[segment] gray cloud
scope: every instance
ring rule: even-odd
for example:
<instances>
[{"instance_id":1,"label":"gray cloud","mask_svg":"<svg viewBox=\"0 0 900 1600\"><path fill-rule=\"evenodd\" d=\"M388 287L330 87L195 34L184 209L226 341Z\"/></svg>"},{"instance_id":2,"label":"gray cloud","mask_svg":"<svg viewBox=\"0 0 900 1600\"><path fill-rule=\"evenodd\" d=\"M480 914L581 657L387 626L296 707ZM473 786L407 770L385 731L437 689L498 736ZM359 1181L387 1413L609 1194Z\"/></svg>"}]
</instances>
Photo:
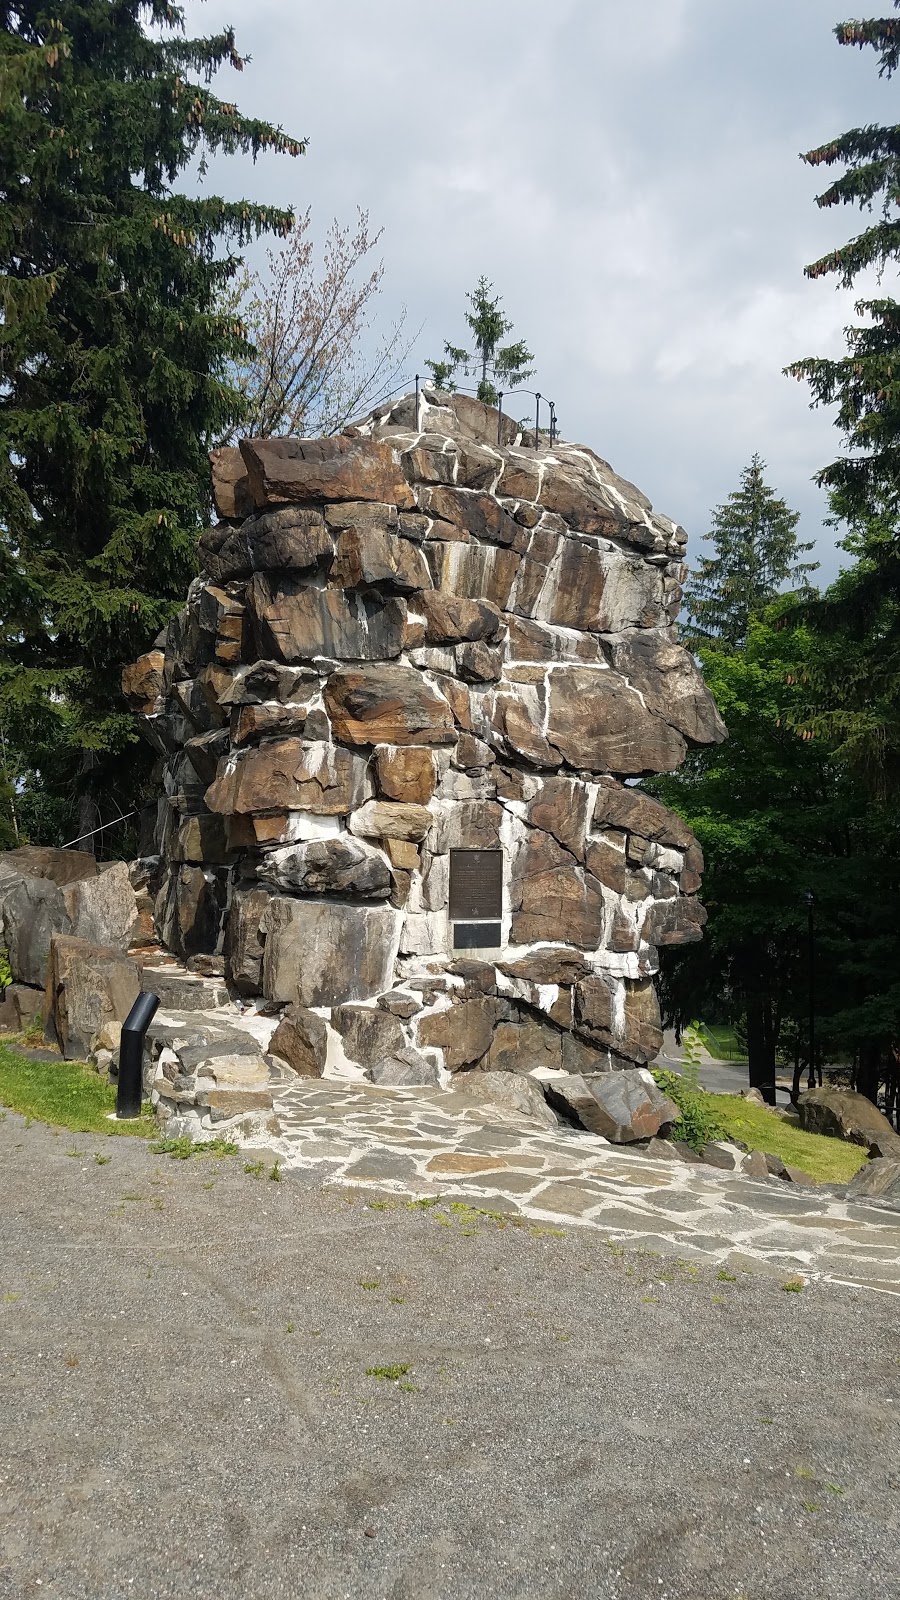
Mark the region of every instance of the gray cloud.
<instances>
[{"instance_id":1,"label":"gray cloud","mask_svg":"<svg viewBox=\"0 0 900 1600\"><path fill-rule=\"evenodd\" d=\"M833 0L648 0L626 6L607 0L467 0L440 7L410 0L334 0L327 6L300 0L188 0L188 26L201 33L233 20L252 63L240 79L223 73L223 87L243 108L311 139L308 154L295 163L274 157L213 163L206 187L313 210L317 231L362 205L385 230L385 321L404 303L413 326L426 323L409 368L440 352L444 337L462 340L464 293L483 271L504 295L506 309L537 355L539 387L556 400L565 436L589 443L690 530L695 555L712 505L726 497L755 449L765 455L771 482L803 513L803 536L818 539L823 578L833 576L838 561L812 476L840 447L828 413L809 411L807 390L781 375L783 365L804 354L839 353L855 296L803 279L802 266L861 227L857 216L816 210L817 175L797 160L799 151L857 124L893 118L890 85L878 81L869 55L840 48L829 30L846 12Z\"/></svg>"}]
</instances>

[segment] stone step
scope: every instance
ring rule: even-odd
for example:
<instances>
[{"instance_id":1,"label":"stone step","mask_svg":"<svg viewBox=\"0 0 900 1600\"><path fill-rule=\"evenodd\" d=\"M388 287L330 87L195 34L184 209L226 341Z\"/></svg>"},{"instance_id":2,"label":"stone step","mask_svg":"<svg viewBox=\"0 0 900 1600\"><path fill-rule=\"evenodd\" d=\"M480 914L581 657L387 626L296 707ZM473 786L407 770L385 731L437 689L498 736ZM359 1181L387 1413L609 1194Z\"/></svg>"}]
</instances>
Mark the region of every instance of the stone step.
<instances>
[{"instance_id":1,"label":"stone step","mask_svg":"<svg viewBox=\"0 0 900 1600\"><path fill-rule=\"evenodd\" d=\"M222 981L192 974L177 966L155 966L145 965L142 972L141 985L143 991L157 994L162 1009L168 1012L204 1011L232 1006L232 1001L227 989Z\"/></svg>"}]
</instances>

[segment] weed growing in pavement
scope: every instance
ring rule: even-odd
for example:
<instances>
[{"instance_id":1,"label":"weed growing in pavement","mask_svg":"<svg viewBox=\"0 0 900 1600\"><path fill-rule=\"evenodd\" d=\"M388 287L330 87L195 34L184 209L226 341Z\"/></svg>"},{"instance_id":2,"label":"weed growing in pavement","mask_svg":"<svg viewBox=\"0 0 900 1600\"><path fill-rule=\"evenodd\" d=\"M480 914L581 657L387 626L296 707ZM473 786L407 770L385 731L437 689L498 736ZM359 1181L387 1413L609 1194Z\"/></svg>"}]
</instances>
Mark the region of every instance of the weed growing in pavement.
<instances>
[{"instance_id":1,"label":"weed growing in pavement","mask_svg":"<svg viewBox=\"0 0 900 1600\"><path fill-rule=\"evenodd\" d=\"M237 1143L218 1137L208 1141L195 1141L186 1135L177 1137L164 1137L152 1143L150 1149L152 1153L169 1155L172 1159L186 1160L195 1157L213 1156L218 1157L236 1154L238 1150Z\"/></svg>"},{"instance_id":2,"label":"weed growing in pavement","mask_svg":"<svg viewBox=\"0 0 900 1600\"><path fill-rule=\"evenodd\" d=\"M244 1164L244 1172L257 1178L261 1177L265 1169L265 1164L262 1159L257 1161Z\"/></svg>"},{"instance_id":3,"label":"weed growing in pavement","mask_svg":"<svg viewBox=\"0 0 900 1600\"><path fill-rule=\"evenodd\" d=\"M95 1152L94 1157L95 1164L102 1166L102 1165L109 1164L112 1158L108 1156Z\"/></svg>"},{"instance_id":4,"label":"weed growing in pavement","mask_svg":"<svg viewBox=\"0 0 900 1600\"><path fill-rule=\"evenodd\" d=\"M270 1181L280 1182L282 1178L281 1169L277 1158L268 1174Z\"/></svg>"},{"instance_id":5,"label":"weed growing in pavement","mask_svg":"<svg viewBox=\"0 0 900 1600\"><path fill-rule=\"evenodd\" d=\"M396 1382L403 1378L410 1369L411 1363L399 1363L380 1366L374 1366L366 1369L366 1375L379 1379Z\"/></svg>"},{"instance_id":6,"label":"weed growing in pavement","mask_svg":"<svg viewBox=\"0 0 900 1600\"><path fill-rule=\"evenodd\" d=\"M737 1275L730 1273L724 1268L720 1268L717 1274L718 1280L724 1282L737 1282Z\"/></svg>"},{"instance_id":7,"label":"weed growing in pavement","mask_svg":"<svg viewBox=\"0 0 900 1600\"><path fill-rule=\"evenodd\" d=\"M787 1280L781 1285L782 1291L790 1293L801 1293L805 1286L802 1278L796 1277Z\"/></svg>"},{"instance_id":8,"label":"weed growing in pavement","mask_svg":"<svg viewBox=\"0 0 900 1600\"><path fill-rule=\"evenodd\" d=\"M360 1280L359 1285L362 1289L369 1291L377 1290L381 1287L380 1280Z\"/></svg>"}]
</instances>

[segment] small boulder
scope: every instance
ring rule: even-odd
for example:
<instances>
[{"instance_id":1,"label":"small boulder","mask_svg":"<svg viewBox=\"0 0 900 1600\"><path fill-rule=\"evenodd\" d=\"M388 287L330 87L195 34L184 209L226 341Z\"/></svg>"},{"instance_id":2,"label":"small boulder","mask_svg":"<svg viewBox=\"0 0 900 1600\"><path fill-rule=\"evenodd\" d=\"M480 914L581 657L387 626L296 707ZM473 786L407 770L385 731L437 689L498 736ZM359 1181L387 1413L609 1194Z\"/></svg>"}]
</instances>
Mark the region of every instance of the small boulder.
<instances>
[{"instance_id":1,"label":"small boulder","mask_svg":"<svg viewBox=\"0 0 900 1600\"><path fill-rule=\"evenodd\" d=\"M727 1141L712 1141L704 1145L702 1153L703 1164L725 1171L737 1171L741 1169L742 1162L745 1158L737 1146Z\"/></svg>"},{"instance_id":2,"label":"small boulder","mask_svg":"<svg viewBox=\"0 0 900 1600\"><path fill-rule=\"evenodd\" d=\"M328 894L344 894L369 898L385 898L390 894L393 880L388 862L380 851L359 839L338 836L288 845L272 852L257 866L257 877L262 882L271 885L277 892L313 895Z\"/></svg>"},{"instance_id":3,"label":"small boulder","mask_svg":"<svg viewBox=\"0 0 900 1600\"><path fill-rule=\"evenodd\" d=\"M26 1029L29 1025L42 1016L44 1001L44 990L19 983L12 983L4 990L0 999L0 1029L15 1032Z\"/></svg>"},{"instance_id":4,"label":"small boulder","mask_svg":"<svg viewBox=\"0 0 900 1600\"><path fill-rule=\"evenodd\" d=\"M554 1108L589 1131L599 1134L617 1145L655 1137L661 1129L674 1123L680 1115L677 1106L658 1089L649 1072L635 1067L586 1077L576 1074L549 1081L546 1086L547 1099Z\"/></svg>"},{"instance_id":5,"label":"small boulder","mask_svg":"<svg viewBox=\"0 0 900 1600\"><path fill-rule=\"evenodd\" d=\"M680 1144L668 1139L655 1136L649 1140L645 1154L654 1159L671 1162L681 1162L685 1160Z\"/></svg>"},{"instance_id":6,"label":"small boulder","mask_svg":"<svg viewBox=\"0 0 900 1600\"><path fill-rule=\"evenodd\" d=\"M83 1059L97 1047L112 1050L119 1044L116 1035L140 992L140 979L137 965L120 951L95 945L86 940L56 934L51 940L46 997L46 1030L49 1038L56 1038L65 1059Z\"/></svg>"},{"instance_id":7,"label":"small boulder","mask_svg":"<svg viewBox=\"0 0 900 1600\"><path fill-rule=\"evenodd\" d=\"M48 847L27 845L0 854L0 876L7 877L19 876L45 878L60 887L83 879L97 876L98 867L95 857L89 852Z\"/></svg>"},{"instance_id":8,"label":"small boulder","mask_svg":"<svg viewBox=\"0 0 900 1600\"><path fill-rule=\"evenodd\" d=\"M294 1072L303 1077L321 1077L324 1070L327 1052L327 1031L325 1023L313 1012L298 1004L290 1004L269 1042L269 1051L287 1062Z\"/></svg>"},{"instance_id":9,"label":"small boulder","mask_svg":"<svg viewBox=\"0 0 900 1600\"><path fill-rule=\"evenodd\" d=\"M439 1083L439 1072L436 1064L411 1047L404 1047L395 1054L376 1063L369 1068L367 1075L374 1084L381 1086L404 1087L437 1087Z\"/></svg>"},{"instance_id":10,"label":"small boulder","mask_svg":"<svg viewBox=\"0 0 900 1600\"><path fill-rule=\"evenodd\" d=\"M900 1211L900 1159L886 1158L877 1158L870 1161L853 1177L848 1186L847 1193L849 1198L858 1199L876 1199Z\"/></svg>"},{"instance_id":11,"label":"small boulder","mask_svg":"<svg viewBox=\"0 0 900 1600\"><path fill-rule=\"evenodd\" d=\"M867 1097L853 1091L824 1086L806 1092L799 1097L798 1106L801 1127L807 1131L836 1137L864 1146L872 1156L900 1159L900 1137L887 1119Z\"/></svg>"},{"instance_id":12,"label":"small boulder","mask_svg":"<svg viewBox=\"0 0 900 1600\"><path fill-rule=\"evenodd\" d=\"M753 1178L767 1179L769 1175L767 1160L764 1152L756 1150L745 1155L741 1164L741 1170L744 1174Z\"/></svg>"},{"instance_id":13,"label":"small boulder","mask_svg":"<svg viewBox=\"0 0 900 1600\"><path fill-rule=\"evenodd\" d=\"M479 1102L531 1119L549 1128L558 1128L559 1120L549 1105L538 1081L528 1075L503 1071L468 1071L456 1073L452 1088L461 1090Z\"/></svg>"}]
</instances>

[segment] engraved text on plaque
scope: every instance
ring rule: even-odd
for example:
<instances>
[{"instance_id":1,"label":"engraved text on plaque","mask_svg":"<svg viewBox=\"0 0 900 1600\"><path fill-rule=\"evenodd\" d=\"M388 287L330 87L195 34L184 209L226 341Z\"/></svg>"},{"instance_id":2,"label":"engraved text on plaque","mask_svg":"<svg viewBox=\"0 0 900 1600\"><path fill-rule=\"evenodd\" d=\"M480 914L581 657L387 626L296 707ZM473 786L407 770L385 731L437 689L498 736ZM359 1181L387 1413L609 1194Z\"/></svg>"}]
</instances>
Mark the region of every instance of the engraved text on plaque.
<instances>
[{"instance_id":1,"label":"engraved text on plaque","mask_svg":"<svg viewBox=\"0 0 900 1600\"><path fill-rule=\"evenodd\" d=\"M498 849L479 850L453 849L450 853L450 920L497 919L502 916L503 852Z\"/></svg>"}]
</instances>

